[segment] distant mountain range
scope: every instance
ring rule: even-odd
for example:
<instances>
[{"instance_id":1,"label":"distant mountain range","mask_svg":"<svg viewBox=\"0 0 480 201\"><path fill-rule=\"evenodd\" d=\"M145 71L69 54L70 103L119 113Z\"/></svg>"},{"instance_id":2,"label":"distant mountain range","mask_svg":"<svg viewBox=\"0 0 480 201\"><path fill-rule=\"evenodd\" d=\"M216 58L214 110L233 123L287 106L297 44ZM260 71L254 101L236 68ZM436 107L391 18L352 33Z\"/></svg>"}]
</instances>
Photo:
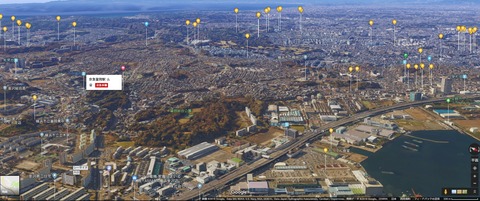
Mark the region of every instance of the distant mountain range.
<instances>
[{"instance_id":1,"label":"distant mountain range","mask_svg":"<svg viewBox=\"0 0 480 201\"><path fill-rule=\"evenodd\" d=\"M247 0L234 2L227 0L179 0L175 1L159 0L75 0L65 0L61 1L53 1L46 3L5 4L0 4L0 12L6 15L12 14L35 15L63 14L102 13L144 12L174 10L228 10L235 6L255 9L251 6L282 5L294 4L319 5L378 5L382 6L409 5L449 5L453 6L464 5L480 5L480 0L301 0L293 2L290 0Z\"/></svg>"}]
</instances>

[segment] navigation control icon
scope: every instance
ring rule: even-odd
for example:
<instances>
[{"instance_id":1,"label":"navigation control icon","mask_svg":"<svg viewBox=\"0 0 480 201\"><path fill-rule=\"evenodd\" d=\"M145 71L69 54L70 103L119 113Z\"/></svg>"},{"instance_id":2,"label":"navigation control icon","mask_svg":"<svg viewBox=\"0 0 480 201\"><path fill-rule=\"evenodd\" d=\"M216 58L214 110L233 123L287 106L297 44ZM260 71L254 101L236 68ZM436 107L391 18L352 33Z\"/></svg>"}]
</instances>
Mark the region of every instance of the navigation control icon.
<instances>
[{"instance_id":1,"label":"navigation control icon","mask_svg":"<svg viewBox=\"0 0 480 201\"><path fill-rule=\"evenodd\" d=\"M474 143L470 145L469 148L469 153L473 155L478 155L480 152L480 146L476 143Z\"/></svg>"}]
</instances>

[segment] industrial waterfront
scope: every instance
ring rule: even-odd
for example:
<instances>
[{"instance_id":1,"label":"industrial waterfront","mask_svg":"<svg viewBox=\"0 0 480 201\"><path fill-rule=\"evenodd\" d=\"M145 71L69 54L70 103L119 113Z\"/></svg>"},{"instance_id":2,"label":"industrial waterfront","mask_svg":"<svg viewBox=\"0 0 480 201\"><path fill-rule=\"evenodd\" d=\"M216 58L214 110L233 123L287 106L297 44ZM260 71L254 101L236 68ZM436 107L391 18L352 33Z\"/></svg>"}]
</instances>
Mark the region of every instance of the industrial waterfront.
<instances>
[{"instance_id":1,"label":"industrial waterfront","mask_svg":"<svg viewBox=\"0 0 480 201\"><path fill-rule=\"evenodd\" d=\"M470 155L467 148L470 144L478 141L467 135L451 130L442 130L440 131L419 131L413 132L408 136L403 135L389 143L385 144L383 148L375 153L371 153L360 149L352 148L353 152L368 156L368 158L361 163L371 177L375 178L383 184L385 193L395 196L401 196L405 194L409 196L413 196L412 189L418 194L425 196L441 196L441 188L446 187L468 187L470 184ZM410 136L428 139L430 140L419 140ZM408 144L415 144L419 146L417 147ZM412 149L405 148L406 145ZM412 147L419 150L414 151Z\"/></svg>"}]
</instances>

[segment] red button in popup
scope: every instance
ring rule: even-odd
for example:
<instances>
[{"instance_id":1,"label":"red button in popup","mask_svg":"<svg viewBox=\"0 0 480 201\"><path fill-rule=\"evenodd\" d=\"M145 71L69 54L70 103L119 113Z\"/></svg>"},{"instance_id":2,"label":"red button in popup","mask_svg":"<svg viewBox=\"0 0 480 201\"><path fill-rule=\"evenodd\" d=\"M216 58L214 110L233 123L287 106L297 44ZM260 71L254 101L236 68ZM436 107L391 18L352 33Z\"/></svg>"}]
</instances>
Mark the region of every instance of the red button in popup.
<instances>
[{"instance_id":1,"label":"red button in popup","mask_svg":"<svg viewBox=\"0 0 480 201\"><path fill-rule=\"evenodd\" d=\"M108 88L108 83L95 83L95 88Z\"/></svg>"}]
</instances>

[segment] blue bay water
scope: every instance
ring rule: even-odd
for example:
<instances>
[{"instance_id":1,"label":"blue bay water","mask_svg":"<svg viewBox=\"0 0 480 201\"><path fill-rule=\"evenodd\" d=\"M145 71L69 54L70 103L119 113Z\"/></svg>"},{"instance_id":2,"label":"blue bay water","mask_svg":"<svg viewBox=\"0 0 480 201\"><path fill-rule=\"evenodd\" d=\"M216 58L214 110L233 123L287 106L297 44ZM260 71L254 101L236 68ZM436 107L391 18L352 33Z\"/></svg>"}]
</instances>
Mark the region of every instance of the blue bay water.
<instances>
[{"instance_id":1,"label":"blue bay water","mask_svg":"<svg viewBox=\"0 0 480 201\"><path fill-rule=\"evenodd\" d=\"M366 160L361 163L370 176L380 181L384 186L385 193L395 196L400 196L404 193L411 196L412 187L416 193L428 197L441 196L441 189L445 187L470 187L470 159L471 155L468 151L468 147L471 143L480 142L467 135L461 134L456 131L417 131L410 134L417 137L440 141L447 141L450 143L436 143L423 140L423 143L415 143L411 137L401 136L391 142L385 144L383 148L375 153L372 153L357 149L352 148L351 151L369 156ZM409 150L403 147L405 141L420 145L417 152ZM382 171L392 172L395 174L388 174L382 173Z\"/></svg>"}]
</instances>

